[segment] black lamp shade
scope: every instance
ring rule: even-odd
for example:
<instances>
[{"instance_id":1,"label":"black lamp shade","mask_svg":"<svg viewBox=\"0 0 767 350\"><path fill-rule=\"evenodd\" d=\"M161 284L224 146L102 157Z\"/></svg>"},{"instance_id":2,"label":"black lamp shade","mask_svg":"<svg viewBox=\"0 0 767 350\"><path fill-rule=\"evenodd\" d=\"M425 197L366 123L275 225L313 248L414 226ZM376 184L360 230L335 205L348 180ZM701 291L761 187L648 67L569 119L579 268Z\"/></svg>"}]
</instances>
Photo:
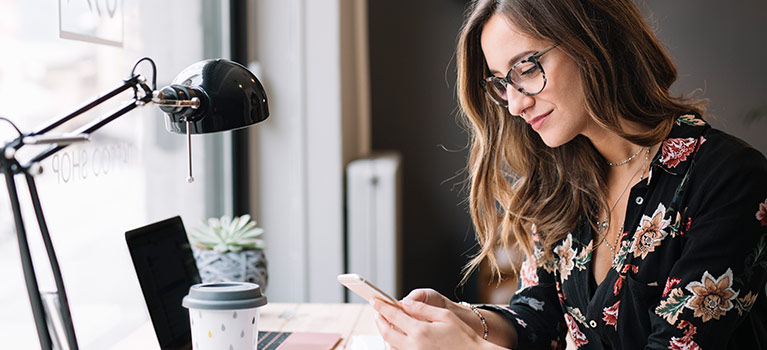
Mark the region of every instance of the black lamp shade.
<instances>
[{"instance_id":1,"label":"black lamp shade","mask_svg":"<svg viewBox=\"0 0 767 350\"><path fill-rule=\"evenodd\" d=\"M167 100L189 100L195 97L200 98L200 106L196 109L189 107L160 107L166 114L165 123L167 131L185 134L188 120L191 134L200 134L239 129L265 120L269 115L266 93L259 80L245 67L237 63L222 59L212 59L196 63L183 70L170 85L162 89L159 98Z\"/></svg>"}]
</instances>

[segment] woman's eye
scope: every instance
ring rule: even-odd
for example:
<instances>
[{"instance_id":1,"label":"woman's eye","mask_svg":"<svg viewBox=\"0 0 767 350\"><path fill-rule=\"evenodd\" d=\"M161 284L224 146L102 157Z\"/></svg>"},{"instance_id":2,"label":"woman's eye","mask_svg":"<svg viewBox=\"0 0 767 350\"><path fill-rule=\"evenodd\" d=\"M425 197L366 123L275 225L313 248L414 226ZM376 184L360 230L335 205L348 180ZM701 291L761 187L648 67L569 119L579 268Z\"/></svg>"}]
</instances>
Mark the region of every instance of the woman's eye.
<instances>
[{"instance_id":1,"label":"woman's eye","mask_svg":"<svg viewBox=\"0 0 767 350\"><path fill-rule=\"evenodd\" d=\"M537 73L538 70L536 65L532 65L531 67L527 69L522 71L521 75L531 75Z\"/></svg>"},{"instance_id":2,"label":"woman's eye","mask_svg":"<svg viewBox=\"0 0 767 350\"><path fill-rule=\"evenodd\" d=\"M537 64L532 62L526 61L517 65L514 69L512 73L512 79L515 75L519 79L527 79L535 75L539 70Z\"/></svg>"}]
</instances>

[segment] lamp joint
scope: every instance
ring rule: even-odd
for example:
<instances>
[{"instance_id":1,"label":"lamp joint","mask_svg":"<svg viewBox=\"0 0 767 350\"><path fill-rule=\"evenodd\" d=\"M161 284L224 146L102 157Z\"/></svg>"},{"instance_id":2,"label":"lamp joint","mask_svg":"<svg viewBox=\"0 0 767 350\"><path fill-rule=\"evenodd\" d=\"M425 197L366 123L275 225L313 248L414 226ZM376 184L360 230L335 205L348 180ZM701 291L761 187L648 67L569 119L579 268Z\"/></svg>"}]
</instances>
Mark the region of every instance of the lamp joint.
<instances>
[{"instance_id":1,"label":"lamp joint","mask_svg":"<svg viewBox=\"0 0 767 350\"><path fill-rule=\"evenodd\" d=\"M29 169L28 173L31 175L39 175L43 173L43 167L39 164L41 163L34 162L36 163L31 164L28 169Z\"/></svg>"}]
</instances>

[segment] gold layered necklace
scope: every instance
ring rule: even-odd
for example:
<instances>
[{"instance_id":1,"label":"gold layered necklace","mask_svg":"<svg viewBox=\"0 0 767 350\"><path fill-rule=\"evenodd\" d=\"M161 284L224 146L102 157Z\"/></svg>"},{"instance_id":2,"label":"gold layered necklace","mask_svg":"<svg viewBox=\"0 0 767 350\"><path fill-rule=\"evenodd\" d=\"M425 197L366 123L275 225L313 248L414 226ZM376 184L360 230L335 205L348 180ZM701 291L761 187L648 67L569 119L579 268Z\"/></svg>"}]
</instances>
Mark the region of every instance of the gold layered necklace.
<instances>
[{"instance_id":1,"label":"gold layered necklace","mask_svg":"<svg viewBox=\"0 0 767 350\"><path fill-rule=\"evenodd\" d=\"M613 258L615 257L622 232L624 228L623 223L621 226L612 245L607 240L608 229L610 225L609 223L611 215L618 203L624 195L638 173L643 177L649 157L650 149L649 147L642 147L634 155L623 161L616 163L607 163L611 166L617 166L625 164L634 158L644 150L645 150L645 158L641 165L634 172L629 179L621 192L609 209L605 218L598 225L599 234L602 236L601 240L597 245L604 243L609 249Z\"/></svg>"},{"instance_id":2,"label":"gold layered necklace","mask_svg":"<svg viewBox=\"0 0 767 350\"><path fill-rule=\"evenodd\" d=\"M631 161L632 160L638 155L642 152L643 149L646 149L643 147L641 147L637 152L626 159L622 161L614 163L610 162L608 162L608 165L614 167L624 165Z\"/></svg>"}]
</instances>

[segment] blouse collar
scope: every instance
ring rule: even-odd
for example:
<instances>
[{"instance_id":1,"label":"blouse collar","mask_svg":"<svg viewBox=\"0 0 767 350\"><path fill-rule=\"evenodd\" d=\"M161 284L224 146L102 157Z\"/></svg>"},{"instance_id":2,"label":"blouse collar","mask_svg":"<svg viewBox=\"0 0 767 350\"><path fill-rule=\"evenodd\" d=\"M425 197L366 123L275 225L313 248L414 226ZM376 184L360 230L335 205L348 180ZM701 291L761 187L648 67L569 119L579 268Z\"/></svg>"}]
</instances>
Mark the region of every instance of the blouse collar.
<instances>
[{"instance_id":1,"label":"blouse collar","mask_svg":"<svg viewBox=\"0 0 767 350\"><path fill-rule=\"evenodd\" d=\"M687 114L677 118L669 134L662 144L659 150L653 160L653 169L657 168L666 172L672 175L684 175L696 153L700 147L706 140L703 136L704 131L711 126L706 122L697 114Z\"/></svg>"}]
</instances>

